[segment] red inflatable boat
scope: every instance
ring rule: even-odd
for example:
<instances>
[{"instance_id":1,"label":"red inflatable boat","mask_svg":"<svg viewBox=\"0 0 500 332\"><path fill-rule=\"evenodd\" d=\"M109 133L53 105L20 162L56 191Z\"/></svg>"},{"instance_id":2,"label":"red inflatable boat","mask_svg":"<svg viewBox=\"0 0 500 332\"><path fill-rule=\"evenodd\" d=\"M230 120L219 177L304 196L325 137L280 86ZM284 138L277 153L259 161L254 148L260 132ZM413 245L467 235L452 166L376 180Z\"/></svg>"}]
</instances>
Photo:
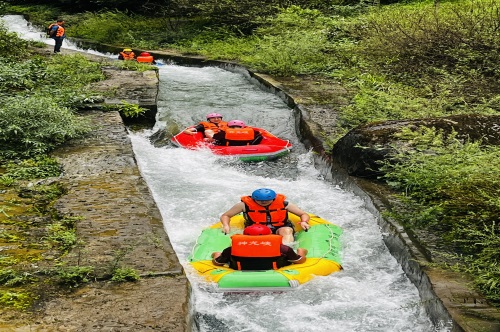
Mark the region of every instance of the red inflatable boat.
<instances>
[{"instance_id":1,"label":"red inflatable boat","mask_svg":"<svg viewBox=\"0 0 500 332\"><path fill-rule=\"evenodd\" d=\"M278 158L289 153L292 148L292 144L287 140L283 140L264 130L259 128L254 128L260 131L263 137L262 141L258 145L235 146L220 146L205 142L203 134L199 132L194 135L186 134L182 132L176 135L172 138L172 142L177 146L193 150L203 148L209 148L215 155L232 156L237 157L243 161L259 161L270 160Z\"/></svg>"}]
</instances>

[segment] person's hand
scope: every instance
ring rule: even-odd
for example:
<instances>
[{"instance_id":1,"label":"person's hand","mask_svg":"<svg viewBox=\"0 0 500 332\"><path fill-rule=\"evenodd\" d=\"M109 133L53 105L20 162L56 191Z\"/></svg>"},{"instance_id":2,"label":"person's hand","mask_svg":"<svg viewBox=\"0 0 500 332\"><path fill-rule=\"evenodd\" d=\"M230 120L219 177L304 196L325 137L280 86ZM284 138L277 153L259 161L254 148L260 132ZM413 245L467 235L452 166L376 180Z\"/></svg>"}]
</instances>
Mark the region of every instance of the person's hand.
<instances>
[{"instance_id":1,"label":"person's hand","mask_svg":"<svg viewBox=\"0 0 500 332\"><path fill-rule=\"evenodd\" d=\"M222 230L223 228L223 232L226 234L229 234L230 230L230 226L228 225L223 225Z\"/></svg>"},{"instance_id":2,"label":"person's hand","mask_svg":"<svg viewBox=\"0 0 500 332\"><path fill-rule=\"evenodd\" d=\"M300 224L302 228L306 231L310 228L310 225L307 223L309 222L301 221Z\"/></svg>"},{"instance_id":3,"label":"person's hand","mask_svg":"<svg viewBox=\"0 0 500 332\"><path fill-rule=\"evenodd\" d=\"M183 131L186 134L191 135L195 135L197 131L195 130L197 129L192 128L188 128Z\"/></svg>"}]
</instances>

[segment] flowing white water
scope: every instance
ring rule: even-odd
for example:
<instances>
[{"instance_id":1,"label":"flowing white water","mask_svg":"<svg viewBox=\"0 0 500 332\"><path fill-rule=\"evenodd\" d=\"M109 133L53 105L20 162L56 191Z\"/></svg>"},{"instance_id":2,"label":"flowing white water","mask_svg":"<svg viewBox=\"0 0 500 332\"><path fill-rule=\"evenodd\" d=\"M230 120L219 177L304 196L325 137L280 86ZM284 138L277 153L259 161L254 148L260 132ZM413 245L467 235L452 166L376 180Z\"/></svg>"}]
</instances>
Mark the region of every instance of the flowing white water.
<instances>
[{"instance_id":1,"label":"flowing white water","mask_svg":"<svg viewBox=\"0 0 500 332\"><path fill-rule=\"evenodd\" d=\"M193 286L194 298L195 330L204 331L382 331L410 331L414 332L444 331L448 329L433 326L423 310L417 290L388 251L382 240L382 235L373 216L366 210L361 199L325 180L314 166L312 155L299 142L294 132L292 111L277 97L261 90L241 75L214 68L191 68L170 65L160 67L160 88L158 121L153 131L130 135L141 172L148 184L164 219L165 228ZM342 254L344 270L326 277L318 277L291 292L259 294L225 294L213 292L212 287L199 279L187 263L187 259L202 229L216 222L221 214L239 200L240 196L249 194L258 187L268 187L285 194L289 200L305 210L337 224L344 229ZM292 140L294 149L291 155L276 161L248 164L235 160L217 157L206 151L192 151L171 147L155 148L147 138L151 132L168 128L173 124L180 128L196 123L211 111L223 114L226 120L238 118L252 125L265 128L277 135ZM17 28L26 29L25 21Z\"/></svg>"},{"instance_id":2,"label":"flowing white water","mask_svg":"<svg viewBox=\"0 0 500 332\"><path fill-rule=\"evenodd\" d=\"M54 45L55 41L47 36L45 31L41 31L38 27L33 26L30 22L26 21L21 15L6 15L2 16L0 22L3 21L4 25L8 30L12 32L16 32L21 39L39 41L47 44ZM62 45L62 49L78 50L79 51L111 58L117 58L117 54L103 53L90 49L84 49L79 48L73 43L66 38L65 38Z\"/></svg>"}]
</instances>

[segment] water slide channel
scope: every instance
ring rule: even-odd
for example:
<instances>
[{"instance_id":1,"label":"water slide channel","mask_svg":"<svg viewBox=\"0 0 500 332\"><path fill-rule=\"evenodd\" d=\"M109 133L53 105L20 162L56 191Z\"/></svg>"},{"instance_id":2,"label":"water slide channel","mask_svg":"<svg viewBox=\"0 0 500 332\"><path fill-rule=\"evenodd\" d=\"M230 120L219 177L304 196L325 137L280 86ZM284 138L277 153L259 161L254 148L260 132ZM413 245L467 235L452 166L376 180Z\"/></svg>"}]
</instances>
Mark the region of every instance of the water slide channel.
<instances>
[{"instance_id":1,"label":"water slide channel","mask_svg":"<svg viewBox=\"0 0 500 332\"><path fill-rule=\"evenodd\" d=\"M295 132L294 111L287 107L279 97L263 90L244 75L213 67L196 68L167 64L159 68L160 81L157 120L153 130L129 133L141 172L147 183L162 214L166 231L192 285L193 331L287 331L387 332L408 331L416 332L449 331L446 327L433 325L425 312L416 288L406 276L383 242L383 236L374 216L368 211L363 200L326 178L315 165L313 154L302 145ZM268 187L284 194L301 208L341 226L344 231L342 238L343 271L324 277L318 277L293 291L280 293L240 294L225 294L217 292L194 274L187 261L197 237L203 229L217 221L221 213L239 201L239 197L261 187ZM290 140L295 146L290 155L272 162L247 163L213 155L208 151L191 151L169 146L159 148L152 145L149 138L152 133L169 128L181 129L198 122L209 112L217 112L224 115L225 120L240 119L251 125L265 128L276 135ZM23 37L53 43L19 16L4 16L4 21L9 30L17 32ZM108 57L117 56L90 50L81 50ZM63 48L79 49L66 41Z\"/></svg>"}]
</instances>

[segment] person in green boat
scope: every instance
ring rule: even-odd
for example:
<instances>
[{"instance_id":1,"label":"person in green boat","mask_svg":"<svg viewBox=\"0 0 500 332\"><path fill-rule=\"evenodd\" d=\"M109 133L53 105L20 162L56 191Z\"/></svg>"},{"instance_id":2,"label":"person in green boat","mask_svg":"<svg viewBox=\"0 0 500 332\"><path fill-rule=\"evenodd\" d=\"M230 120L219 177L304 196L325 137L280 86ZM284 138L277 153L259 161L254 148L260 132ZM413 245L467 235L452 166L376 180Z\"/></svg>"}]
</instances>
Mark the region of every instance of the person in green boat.
<instances>
[{"instance_id":1,"label":"person in green boat","mask_svg":"<svg viewBox=\"0 0 500 332\"><path fill-rule=\"evenodd\" d=\"M288 202L283 194L277 194L274 190L266 188L261 188L254 191L251 196L245 196L241 197L241 201L222 214L220 220L223 226L223 232L229 235L230 229L230 218L242 212L245 219L245 226L249 226L253 224L262 224L270 228L273 234L282 235L284 244L294 243L294 226L288 218L288 212L292 213L300 217L300 226L306 231L310 228L309 223L310 216L294 204Z\"/></svg>"},{"instance_id":2,"label":"person in green boat","mask_svg":"<svg viewBox=\"0 0 500 332\"><path fill-rule=\"evenodd\" d=\"M215 266L222 266L228 263L230 268L237 270L267 270L276 269L293 264L300 264L306 262L307 249L302 248L298 248L296 253L293 249L286 245L282 244L281 236L272 234L270 228L261 224L254 224L245 228L243 234L236 234L231 237L232 245L226 248L221 252L216 252L212 253L212 261Z\"/></svg>"}]
</instances>

